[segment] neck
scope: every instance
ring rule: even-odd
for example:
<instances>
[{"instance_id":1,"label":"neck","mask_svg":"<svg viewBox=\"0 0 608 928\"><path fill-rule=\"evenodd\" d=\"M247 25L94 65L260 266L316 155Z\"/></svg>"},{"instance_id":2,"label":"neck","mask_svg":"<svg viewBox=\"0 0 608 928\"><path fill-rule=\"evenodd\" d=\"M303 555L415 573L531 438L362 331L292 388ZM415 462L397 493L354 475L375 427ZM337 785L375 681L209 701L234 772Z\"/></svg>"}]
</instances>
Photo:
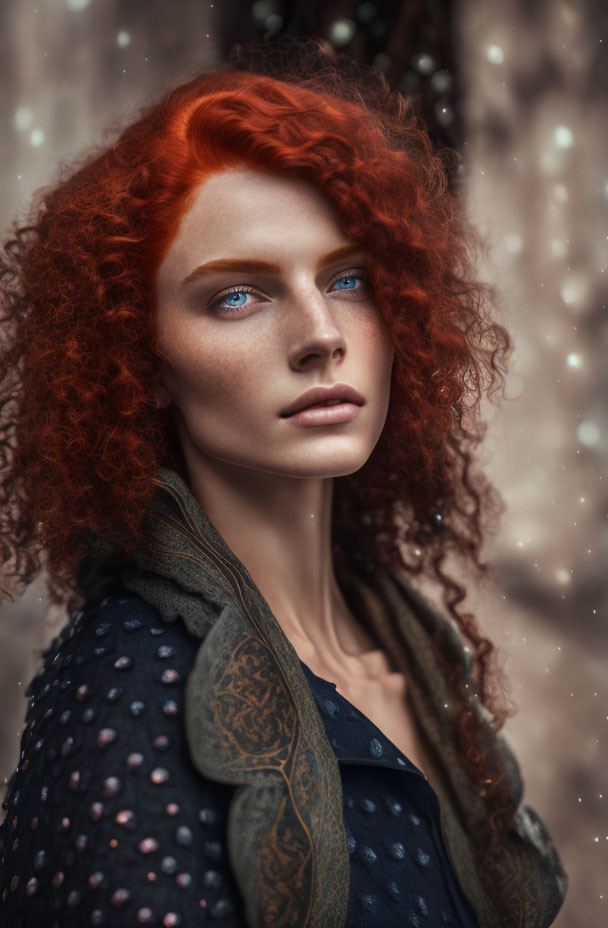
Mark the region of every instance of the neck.
<instances>
[{"instance_id":1,"label":"neck","mask_svg":"<svg viewBox=\"0 0 608 928\"><path fill-rule=\"evenodd\" d=\"M301 659L314 662L328 668L356 671L362 655L373 650L373 641L348 608L335 576L331 545L333 478L296 478L259 471L197 455L196 462L189 462L188 483L193 494L218 532L247 570Z\"/></svg>"}]
</instances>

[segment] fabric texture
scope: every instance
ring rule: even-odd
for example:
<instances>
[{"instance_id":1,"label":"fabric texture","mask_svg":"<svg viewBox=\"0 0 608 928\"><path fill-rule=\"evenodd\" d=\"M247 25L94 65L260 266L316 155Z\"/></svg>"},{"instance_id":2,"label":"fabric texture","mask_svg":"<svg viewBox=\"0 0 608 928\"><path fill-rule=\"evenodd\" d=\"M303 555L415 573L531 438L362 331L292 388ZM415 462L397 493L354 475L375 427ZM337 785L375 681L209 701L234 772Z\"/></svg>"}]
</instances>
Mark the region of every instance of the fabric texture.
<instances>
[{"instance_id":1,"label":"fabric texture","mask_svg":"<svg viewBox=\"0 0 608 928\"><path fill-rule=\"evenodd\" d=\"M99 567L115 569L125 587L158 609L166 623L182 618L189 633L201 642L184 690L186 730L191 759L203 777L236 787L228 813L228 851L250 927L288 925L327 928L345 926L349 895L349 855L343 817L340 769L298 656L244 566L230 550L178 474L166 468L159 469L156 497L146 513L139 547L129 559L108 540L92 535L87 566L90 581ZM498 858L487 859L479 836L488 814L485 799L463 769L450 736L452 716L445 681L432 652L432 636L439 623L448 637L453 658L468 676L471 665L455 628L397 574L379 565L367 564L364 577L354 569L341 576L342 590L407 676L409 697L425 746L425 759L438 800L444 841L462 888L478 916L481 928L542 928L551 924L564 899L568 880L544 823L528 806L521 806L523 786L518 765L504 738L494 734L473 694L470 703L485 727L488 744L498 752L512 799L513 827ZM86 571L80 585L86 589Z\"/></svg>"},{"instance_id":2,"label":"fabric texture","mask_svg":"<svg viewBox=\"0 0 608 928\"><path fill-rule=\"evenodd\" d=\"M478 928L478 919L460 886L448 858L441 833L439 804L435 793L425 776L374 723L337 691L336 685L317 676L302 661L302 668L308 680L340 767L343 799L343 814L350 860L350 887L346 928L385 928L393 925L420 928L424 925L446 928Z\"/></svg>"},{"instance_id":3,"label":"fabric texture","mask_svg":"<svg viewBox=\"0 0 608 928\"><path fill-rule=\"evenodd\" d=\"M3 806L7 813L0 830L3 863L0 869L0 925L4 928L130 928L141 925L189 928L206 923L225 928L246 928L244 907L226 851L227 816L234 788L202 777L190 759L184 724L184 687L199 645L180 622L164 623L157 610L117 584L106 583L103 597L93 597L76 613L43 655L43 667L27 689L29 700L18 768L11 777Z\"/></svg>"},{"instance_id":4,"label":"fabric texture","mask_svg":"<svg viewBox=\"0 0 608 928\"><path fill-rule=\"evenodd\" d=\"M180 622L164 623L157 610L108 577L43 655L43 668L27 689L29 701L19 767L11 779L4 807L8 811L0 832L3 861L0 870L0 924L5 928L68 928L217 924L230 928L246 928L244 905L234 877L226 848L228 812L235 787L204 778L191 762L184 723L184 687L200 644ZM328 683L301 664L340 767L344 821L350 864L347 928L423 927L474 928L478 925L446 858L440 831L437 799L422 774L381 731Z\"/></svg>"}]
</instances>

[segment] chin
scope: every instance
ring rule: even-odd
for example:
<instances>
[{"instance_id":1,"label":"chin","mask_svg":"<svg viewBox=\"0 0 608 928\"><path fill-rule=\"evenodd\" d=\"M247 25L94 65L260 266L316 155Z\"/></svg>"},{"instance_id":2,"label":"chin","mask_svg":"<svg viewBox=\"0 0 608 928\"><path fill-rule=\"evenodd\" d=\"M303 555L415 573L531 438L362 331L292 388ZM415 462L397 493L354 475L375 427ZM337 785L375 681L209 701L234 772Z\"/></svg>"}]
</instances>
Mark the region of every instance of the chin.
<instances>
[{"instance_id":1,"label":"chin","mask_svg":"<svg viewBox=\"0 0 608 928\"><path fill-rule=\"evenodd\" d=\"M320 455L316 457L311 450L304 461L302 457L291 467L277 469L267 468L273 472L304 479L341 477L355 473L364 466L371 453L371 449L365 453L341 453L337 451Z\"/></svg>"}]
</instances>

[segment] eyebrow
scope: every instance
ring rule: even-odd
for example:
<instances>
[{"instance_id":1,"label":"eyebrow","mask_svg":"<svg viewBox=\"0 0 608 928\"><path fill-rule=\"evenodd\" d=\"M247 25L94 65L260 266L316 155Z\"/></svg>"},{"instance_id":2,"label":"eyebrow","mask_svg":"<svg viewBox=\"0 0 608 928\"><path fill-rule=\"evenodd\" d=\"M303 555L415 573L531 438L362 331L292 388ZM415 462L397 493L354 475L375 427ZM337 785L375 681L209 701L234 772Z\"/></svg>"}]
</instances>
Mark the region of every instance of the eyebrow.
<instances>
[{"instance_id":1,"label":"eyebrow","mask_svg":"<svg viewBox=\"0 0 608 928\"><path fill-rule=\"evenodd\" d=\"M182 286L186 286L204 277L224 272L280 274L281 268L276 264L258 260L237 258L235 259L219 259L208 262L199 266L186 276L182 282ZM357 253L361 253L365 250L358 244L341 247L322 256L319 260L317 270L322 270L328 266Z\"/></svg>"}]
</instances>

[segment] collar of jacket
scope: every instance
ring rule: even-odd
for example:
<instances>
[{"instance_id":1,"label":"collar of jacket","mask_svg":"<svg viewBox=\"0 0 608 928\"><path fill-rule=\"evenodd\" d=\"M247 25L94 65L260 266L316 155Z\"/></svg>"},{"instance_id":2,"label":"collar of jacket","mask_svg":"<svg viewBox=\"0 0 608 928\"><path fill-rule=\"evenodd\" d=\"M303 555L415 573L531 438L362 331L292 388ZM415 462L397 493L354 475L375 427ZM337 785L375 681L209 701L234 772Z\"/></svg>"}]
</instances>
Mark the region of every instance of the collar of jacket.
<instances>
[{"instance_id":1,"label":"collar of jacket","mask_svg":"<svg viewBox=\"0 0 608 928\"><path fill-rule=\"evenodd\" d=\"M297 654L244 565L225 543L181 477L172 469L161 467L155 480L157 492L144 517L137 549L127 558L116 544L90 531L87 561L117 569L123 585L157 608L166 622L181 618L192 635L203 639L185 686L185 727L193 763L204 776L237 786L229 812L227 842L230 861L245 902L248 924L254 928L344 928L349 898L349 858L343 822L340 770ZM478 914L481 928L543 928L551 924L565 897L567 878L545 825L529 807L520 807L523 786L518 763L503 738L489 727L486 710L472 694L469 702L484 725L508 783L514 822L510 837L489 860L479 837L489 814L485 800L460 763L451 731L453 717L447 683L432 650L432 639L439 625L445 633L453 661L460 664L471 695L470 659L451 621L437 611L399 574L377 564L352 564L339 578L344 597L374 632L408 680L408 696L425 749L426 768L440 803L442 829L446 848L463 889Z\"/></svg>"}]
</instances>

